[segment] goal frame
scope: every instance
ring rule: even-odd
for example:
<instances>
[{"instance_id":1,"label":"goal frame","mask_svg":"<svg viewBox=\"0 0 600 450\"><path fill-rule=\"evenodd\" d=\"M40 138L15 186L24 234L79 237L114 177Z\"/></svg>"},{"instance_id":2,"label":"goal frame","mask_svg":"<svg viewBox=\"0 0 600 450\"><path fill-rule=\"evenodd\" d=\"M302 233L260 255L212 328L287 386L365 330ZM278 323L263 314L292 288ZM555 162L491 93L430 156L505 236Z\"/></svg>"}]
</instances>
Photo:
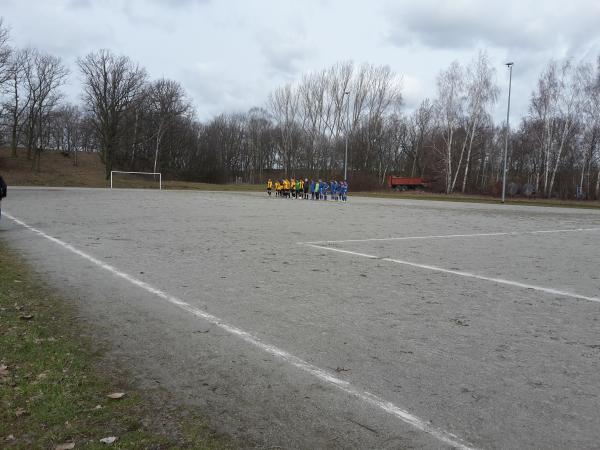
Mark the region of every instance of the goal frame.
<instances>
[{"instance_id":1,"label":"goal frame","mask_svg":"<svg viewBox=\"0 0 600 450\"><path fill-rule=\"evenodd\" d=\"M113 187L113 174L115 173L128 174L135 174L154 175L158 175L159 177L159 190L162 190L162 174L157 172L145 172L123 171L111 171L110 176L110 188L112 191Z\"/></svg>"}]
</instances>

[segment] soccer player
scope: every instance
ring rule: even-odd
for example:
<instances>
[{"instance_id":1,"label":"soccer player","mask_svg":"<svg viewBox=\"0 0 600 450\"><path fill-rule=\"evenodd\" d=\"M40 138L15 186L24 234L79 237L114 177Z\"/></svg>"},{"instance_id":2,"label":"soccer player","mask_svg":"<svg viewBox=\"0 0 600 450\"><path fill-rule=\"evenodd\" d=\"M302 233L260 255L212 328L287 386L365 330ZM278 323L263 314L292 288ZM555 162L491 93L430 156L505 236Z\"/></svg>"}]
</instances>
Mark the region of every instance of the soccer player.
<instances>
[{"instance_id":1,"label":"soccer player","mask_svg":"<svg viewBox=\"0 0 600 450\"><path fill-rule=\"evenodd\" d=\"M320 187L322 190L322 198L325 200L327 200L327 196L329 188L329 186L327 182L325 181L324 180Z\"/></svg>"},{"instance_id":2,"label":"soccer player","mask_svg":"<svg viewBox=\"0 0 600 450\"><path fill-rule=\"evenodd\" d=\"M314 198L315 200L319 200L320 198L320 185L321 181L320 179L316 182L315 183L314 192L315 196Z\"/></svg>"},{"instance_id":3,"label":"soccer player","mask_svg":"<svg viewBox=\"0 0 600 450\"><path fill-rule=\"evenodd\" d=\"M342 183L341 192L342 201L344 202L348 201L347 200L348 185L347 181L343 181Z\"/></svg>"},{"instance_id":4,"label":"soccer player","mask_svg":"<svg viewBox=\"0 0 600 450\"><path fill-rule=\"evenodd\" d=\"M273 185L273 183L271 179L268 179L267 184L267 192L269 196L271 196Z\"/></svg>"},{"instance_id":5,"label":"soccer player","mask_svg":"<svg viewBox=\"0 0 600 450\"><path fill-rule=\"evenodd\" d=\"M5 182L2 177L1 175L0 178L0 218L1 216L1 200L7 196L7 186Z\"/></svg>"},{"instance_id":6,"label":"soccer player","mask_svg":"<svg viewBox=\"0 0 600 450\"><path fill-rule=\"evenodd\" d=\"M286 198L289 196L289 192L290 184L289 180L286 178L284 178L283 181L283 197Z\"/></svg>"},{"instance_id":7,"label":"soccer player","mask_svg":"<svg viewBox=\"0 0 600 450\"><path fill-rule=\"evenodd\" d=\"M310 189L311 199L314 200L315 198L315 182L312 178L310 181Z\"/></svg>"},{"instance_id":8,"label":"soccer player","mask_svg":"<svg viewBox=\"0 0 600 450\"><path fill-rule=\"evenodd\" d=\"M305 178L303 183L303 187L304 199L308 199L309 198L309 194L308 194L310 186L310 184L308 180L308 178Z\"/></svg>"}]
</instances>

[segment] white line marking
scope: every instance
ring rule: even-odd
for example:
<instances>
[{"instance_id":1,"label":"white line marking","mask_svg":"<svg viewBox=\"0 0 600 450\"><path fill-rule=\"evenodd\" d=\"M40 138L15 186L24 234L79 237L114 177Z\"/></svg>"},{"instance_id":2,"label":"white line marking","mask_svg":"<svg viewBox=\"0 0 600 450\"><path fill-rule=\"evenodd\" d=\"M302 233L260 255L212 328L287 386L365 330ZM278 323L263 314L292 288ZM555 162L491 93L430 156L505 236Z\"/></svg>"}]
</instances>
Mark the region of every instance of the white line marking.
<instances>
[{"instance_id":1,"label":"white line marking","mask_svg":"<svg viewBox=\"0 0 600 450\"><path fill-rule=\"evenodd\" d=\"M600 298L596 297L585 296L580 294L549 288L498 278L484 276L469 272L447 269L435 266L417 263L401 260L385 257L380 257L373 255L357 252L308 243L305 243L304 245L320 249L373 259L396 263L428 270L482 280L527 289L531 289L549 294L591 301L600 303Z\"/></svg>"},{"instance_id":2,"label":"white line marking","mask_svg":"<svg viewBox=\"0 0 600 450\"><path fill-rule=\"evenodd\" d=\"M300 242L296 244L328 244L343 243L358 242L381 241L411 240L432 239L456 238L475 237L513 236L519 235L536 234L561 233L578 232L600 231L600 228L578 228L576 229L541 230L539 230L520 232L499 232L485 233L463 234L439 235L417 236L396 237L384 238L374 238L360 239L338 240L317 241L307 242Z\"/></svg>"},{"instance_id":3,"label":"white line marking","mask_svg":"<svg viewBox=\"0 0 600 450\"><path fill-rule=\"evenodd\" d=\"M404 422L434 437L444 443L457 448L467 450L473 449L472 445L467 443L455 435L439 428L392 403L368 391L364 391L316 366L309 363L275 346L263 342L258 338L247 332L189 304L180 299L150 285L107 264L81 251L69 244L47 234L25 223L5 212L5 216L34 233L39 235L81 257L120 278L125 280L170 303L240 338L244 341L268 353L285 361L293 366L310 374L322 381L336 387L344 392L361 400L394 416Z\"/></svg>"}]
</instances>

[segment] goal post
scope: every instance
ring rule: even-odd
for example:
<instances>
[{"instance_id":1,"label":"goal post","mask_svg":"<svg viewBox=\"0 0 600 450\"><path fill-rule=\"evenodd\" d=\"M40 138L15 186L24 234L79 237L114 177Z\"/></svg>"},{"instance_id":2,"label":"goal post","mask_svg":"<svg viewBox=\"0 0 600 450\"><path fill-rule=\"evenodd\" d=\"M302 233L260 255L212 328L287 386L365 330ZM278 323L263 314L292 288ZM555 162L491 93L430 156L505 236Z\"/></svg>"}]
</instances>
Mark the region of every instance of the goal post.
<instances>
[{"instance_id":1,"label":"goal post","mask_svg":"<svg viewBox=\"0 0 600 450\"><path fill-rule=\"evenodd\" d=\"M155 172L144 172L124 171L111 171L110 176L110 189L113 189L114 185L113 180L113 175L116 174L142 175L147 175L158 176L159 186L159 190L162 190L162 177L161 173Z\"/></svg>"}]
</instances>

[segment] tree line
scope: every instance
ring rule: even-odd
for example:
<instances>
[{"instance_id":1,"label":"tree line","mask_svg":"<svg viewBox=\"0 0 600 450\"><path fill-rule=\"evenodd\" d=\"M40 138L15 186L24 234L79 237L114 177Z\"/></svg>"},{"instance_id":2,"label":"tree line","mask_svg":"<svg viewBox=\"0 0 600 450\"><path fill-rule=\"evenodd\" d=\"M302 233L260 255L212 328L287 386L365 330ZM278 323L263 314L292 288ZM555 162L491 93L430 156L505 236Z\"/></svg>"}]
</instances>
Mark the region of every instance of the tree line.
<instances>
[{"instance_id":1,"label":"tree line","mask_svg":"<svg viewBox=\"0 0 600 450\"><path fill-rule=\"evenodd\" d=\"M145 69L128 57L101 49L76 60L83 82L80 104L70 104L60 93L69 73L62 59L33 48L20 49L10 46L9 29L0 22L0 144L8 146L15 158L19 147L24 147L34 170L40 170L42 153L52 150L64 152L76 165L78 152L97 152L109 175L111 170L159 171L172 178L220 183L239 179L249 183L262 183L269 177L342 177L347 149L348 177L354 189L382 187L388 174L424 177L431 182L435 190L447 192L498 193L502 176L506 123L496 123L490 112L500 97L496 69L482 50L468 64L453 63L438 73L436 98L425 99L411 112L403 111L402 78L387 66L341 62L274 89L263 105L244 112L226 112L206 121L197 120L191 98L179 82L167 79L151 80ZM528 112L511 132L508 144L508 194L590 198L600 199L600 57L596 62L549 61L532 90Z\"/></svg>"}]
</instances>

